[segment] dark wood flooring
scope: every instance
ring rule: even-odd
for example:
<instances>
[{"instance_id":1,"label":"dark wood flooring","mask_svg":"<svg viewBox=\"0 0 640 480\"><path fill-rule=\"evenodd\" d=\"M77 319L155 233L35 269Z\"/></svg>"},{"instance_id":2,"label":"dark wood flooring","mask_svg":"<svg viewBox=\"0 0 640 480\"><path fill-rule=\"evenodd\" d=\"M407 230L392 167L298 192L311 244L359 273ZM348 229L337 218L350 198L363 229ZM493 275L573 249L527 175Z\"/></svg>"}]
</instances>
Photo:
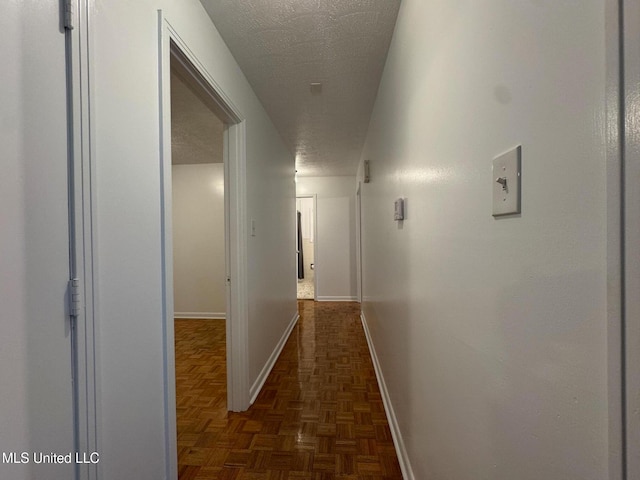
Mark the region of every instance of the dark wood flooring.
<instances>
[{"instance_id":1,"label":"dark wood flooring","mask_svg":"<svg viewBox=\"0 0 640 480\"><path fill-rule=\"evenodd\" d=\"M359 318L359 304L299 301L301 317L256 401L246 413L226 412L225 321L207 320L179 320L175 321L179 480L334 480L398 480L402 478L364 333Z\"/></svg>"}]
</instances>

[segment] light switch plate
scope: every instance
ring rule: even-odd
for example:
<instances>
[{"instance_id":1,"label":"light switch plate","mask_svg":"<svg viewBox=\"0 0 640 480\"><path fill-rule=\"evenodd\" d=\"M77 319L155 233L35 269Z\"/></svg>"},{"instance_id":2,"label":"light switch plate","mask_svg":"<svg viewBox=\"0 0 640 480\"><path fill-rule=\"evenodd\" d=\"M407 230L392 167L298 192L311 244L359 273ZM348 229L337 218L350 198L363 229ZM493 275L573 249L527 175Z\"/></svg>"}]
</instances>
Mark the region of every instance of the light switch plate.
<instances>
[{"instance_id":1,"label":"light switch plate","mask_svg":"<svg viewBox=\"0 0 640 480\"><path fill-rule=\"evenodd\" d=\"M521 213L521 145L501 155L493 160L493 174L492 179L493 187L493 217L498 216L516 214Z\"/></svg>"},{"instance_id":2,"label":"light switch plate","mask_svg":"<svg viewBox=\"0 0 640 480\"><path fill-rule=\"evenodd\" d=\"M402 198L398 198L394 203L394 220L396 221L400 221L404 220L404 199Z\"/></svg>"}]
</instances>

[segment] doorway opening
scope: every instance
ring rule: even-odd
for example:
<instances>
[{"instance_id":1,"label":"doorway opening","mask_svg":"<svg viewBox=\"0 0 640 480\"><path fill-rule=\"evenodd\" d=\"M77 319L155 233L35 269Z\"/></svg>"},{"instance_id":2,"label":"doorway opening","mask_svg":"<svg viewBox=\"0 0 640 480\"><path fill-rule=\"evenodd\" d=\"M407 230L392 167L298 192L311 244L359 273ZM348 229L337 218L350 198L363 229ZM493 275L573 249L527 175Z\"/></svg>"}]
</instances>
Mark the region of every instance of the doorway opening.
<instances>
[{"instance_id":1,"label":"doorway opening","mask_svg":"<svg viewBox=\"0 0 640 480\"><path fill-rule=\"evenodd\" d=\"M317 276L316 263L317 259L316 224L316 199L315 195L300 195L296 197L296 210L297 220L296 224L297 248L297 299L317 300Z\"/></svg>"},{"instance_id":2,"label":"doorway opening","mask_svg":"<svg viewBox=\"0 0 640 480\"><path fill-rule=\"evenodd\" d=\"M212 415L224 419L227 414L226 294L224 132L225 123L201 98L204 94L184 77L184 73L172 59L170 83L171 103L171 174L174 320L177 452L178 479L187 475L191 446L203 434L201 424Z\"/></svg>"},{"instance_id":3,"label":"doorway opening","mask_svg":"<svg viewBox=\"0 0 640 480\"><path fill-rule=\"evenodd\" d=\"M197 387L187 389L191 395L197 390L210 389L206 394L216 393L220 415L226 417L229 411L244 411L250 404L248 373L248 321L246 197L246 123L237 108L163 14L159 10L160 153L162 269L164 356L166 478L178 478L178 410L187 401L176 396L176 360L183 361L175 346L184 339L178 331L180 318L204 317L207 328L224 321L224 335L193 328L197 341L210 347L216 342L219 346L210 353L208 363L214 363L215 371L203 376ZM176 87L181 88L183 94L198 98L201 115L208 115L216 127L192 122L191 129L202 128L208 133L204 137L217 136L219 161L195 162L191 159L172 161L173 144L179 145L183 139L171 137L180 129L172 127L172 109L179 109L171 100ZM190 222L202 230L205 216L209 222L217 214L219 222L213 222L214 234L218 235L218 256L214 275L219 289L215 293L210 281L189 270L174 264L174 242L179 243L174 231L174 223ZM185 207L183 200L196 194L206 195L213 203L215 197L223 198L222 207L211 204ZM178 249L196 249L193 245L185 247L176 244L176 256L193 255L194 251L178 253ZM174 180L188 185L181 193L174 189ZM195 142L186 142L190 151L206 147ZM196 236L204 244L217 243L210 237L204 238ZM186 211L186 219L174 211L174 195L177 210ZM202 303L203 289L209 303ZM189 178L199 186L189 187ZM191 263L204 263L192 258ZM224 252L220 261L219 253L221 248ZM195 403L203 404L202 396ZM179 389L183 379L178 380Z\"/></svg>"}]
</instances>

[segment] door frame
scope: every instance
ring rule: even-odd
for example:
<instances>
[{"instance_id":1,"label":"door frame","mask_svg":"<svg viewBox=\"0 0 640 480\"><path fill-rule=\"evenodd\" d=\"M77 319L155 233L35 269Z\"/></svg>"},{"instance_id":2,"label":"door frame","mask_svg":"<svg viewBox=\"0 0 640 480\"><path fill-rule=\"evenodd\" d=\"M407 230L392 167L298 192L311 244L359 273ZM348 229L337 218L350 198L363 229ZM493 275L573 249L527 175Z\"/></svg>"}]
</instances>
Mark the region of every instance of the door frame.
<instances>
[{"instance_id":1,"label":"door frame","mask_svg":"<svg viewBox=\"0 0 640 480\"><path fill-rule=\"evenodd\" d=\"M358 180L356 191L356 216L355 220L356 236L356 268L357 290L357 301L362 304L363 300L363 286L362 263L362 182Z\"/></svg>"},{"instance_id":2,"label":"door frame","mask_svg":"<svg viewBox=\"0 0 640 480\"><path fill-rule=\"evenodd\" d=\"M74 383L74 417L75 451L82 453L100 452L99 432L100 410L100 387L98 379L99 361L97 335L97 280L99 276L96 241L97 237L96 222L97 215L95 154L93 113L91 109L91 100L93 96L93 58L91 54L91 0L73 0L71 19L74 28L65 30L66 40L67 103L69 160L69 193L70 277L77 280L79 303L78 313L74 317L74 330L72 350L72 364ZM75 479L94 480L101 477L99 463L76 464Z\"/></svg>"},{"instance_id":3,"label":"door frame","mask_svg":"<svg viewBox=\"0 0 640 480\"><path fill-rule=\"evenodd\" d=\"M160 9L158 13L159 31L159 72L161 207L163 318L164 347L165 423L167 459L167 478L177 478L177 448L174 331L171 172L171 113L170 78L172 61L204 95L202 100L213 108L226 125L224 138L225 213L226 297L227 387L227 408L232 411L245 411L250 405L248 362L248 328L246 174L246 129L244 116L196 56Z\"/></svg>"},{"instance_id":4,"label":"door frame","mask_svg":"<svg viewBox=\"0 0 640 480\"><path fill-rule=\"evenodd\" d=\"M606 101L605 122L606 128L607 274L608 398L609 416L609 480L630 480L640 478L640 415L634 412L640 411L640 299L637 293L640 289L640 256L636 250L640 240L640 171L640 128L637 121L640 84L640 4L631 0L606 0L605 46L606 50Z\"/></svg>"},{"instance_id":5,"label":"door frame","mask_svg":"<svg viewBox=\"0 0 640 480\"><path fill-rule=\"evenodd\" d=\"M622 231L621 247L622 263L622 359L623 385L622 396L623 430L623 478L630 480L640 478L640 405L640 294L640 255L637 250L640 243L640 152L640 125L638 125L640 84L640 5L636 1L622 0L617 2L619 27L619 68L621 79L619 117L619 123L622 152L620 196Z\"/></svg>"},{"instance_id":6,"label":"door frame","mask_svg":"<svg viewBox=\"0 0 640 480\"><path fill-rule=\"evenodd\" d=\"M317 220L317 194L296 194L296 200L299 198L313 198L313 227L314 243L313 247L314 253L314 301L317 301L318 295L318 247Z\"/></svg>"}]
</instances>

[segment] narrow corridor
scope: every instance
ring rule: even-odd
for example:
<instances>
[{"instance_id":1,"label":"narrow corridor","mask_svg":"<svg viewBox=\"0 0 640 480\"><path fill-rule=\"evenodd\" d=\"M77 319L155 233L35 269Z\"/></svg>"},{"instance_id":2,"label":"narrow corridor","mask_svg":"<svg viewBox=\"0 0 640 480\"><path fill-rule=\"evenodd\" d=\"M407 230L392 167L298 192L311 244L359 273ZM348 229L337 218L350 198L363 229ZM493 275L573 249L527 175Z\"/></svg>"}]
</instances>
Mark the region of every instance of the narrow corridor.
<instances>
[{"instance_id":1,"label":"narrow corridor","mask_svg":"<svg viewBox=\"0 0 640 480\"><path fill-rule=\"evenodd\" d=\"M296 480L398 480L402 478L364 333L359 317L359 303L319 303L301 300L298 305L301 317L255 403L246 413L226 413L226 390L220 376L224 371L224 322L207 320L176 320L176 360L179 480L231 479Z\"/></svg>"}]
</instances>

